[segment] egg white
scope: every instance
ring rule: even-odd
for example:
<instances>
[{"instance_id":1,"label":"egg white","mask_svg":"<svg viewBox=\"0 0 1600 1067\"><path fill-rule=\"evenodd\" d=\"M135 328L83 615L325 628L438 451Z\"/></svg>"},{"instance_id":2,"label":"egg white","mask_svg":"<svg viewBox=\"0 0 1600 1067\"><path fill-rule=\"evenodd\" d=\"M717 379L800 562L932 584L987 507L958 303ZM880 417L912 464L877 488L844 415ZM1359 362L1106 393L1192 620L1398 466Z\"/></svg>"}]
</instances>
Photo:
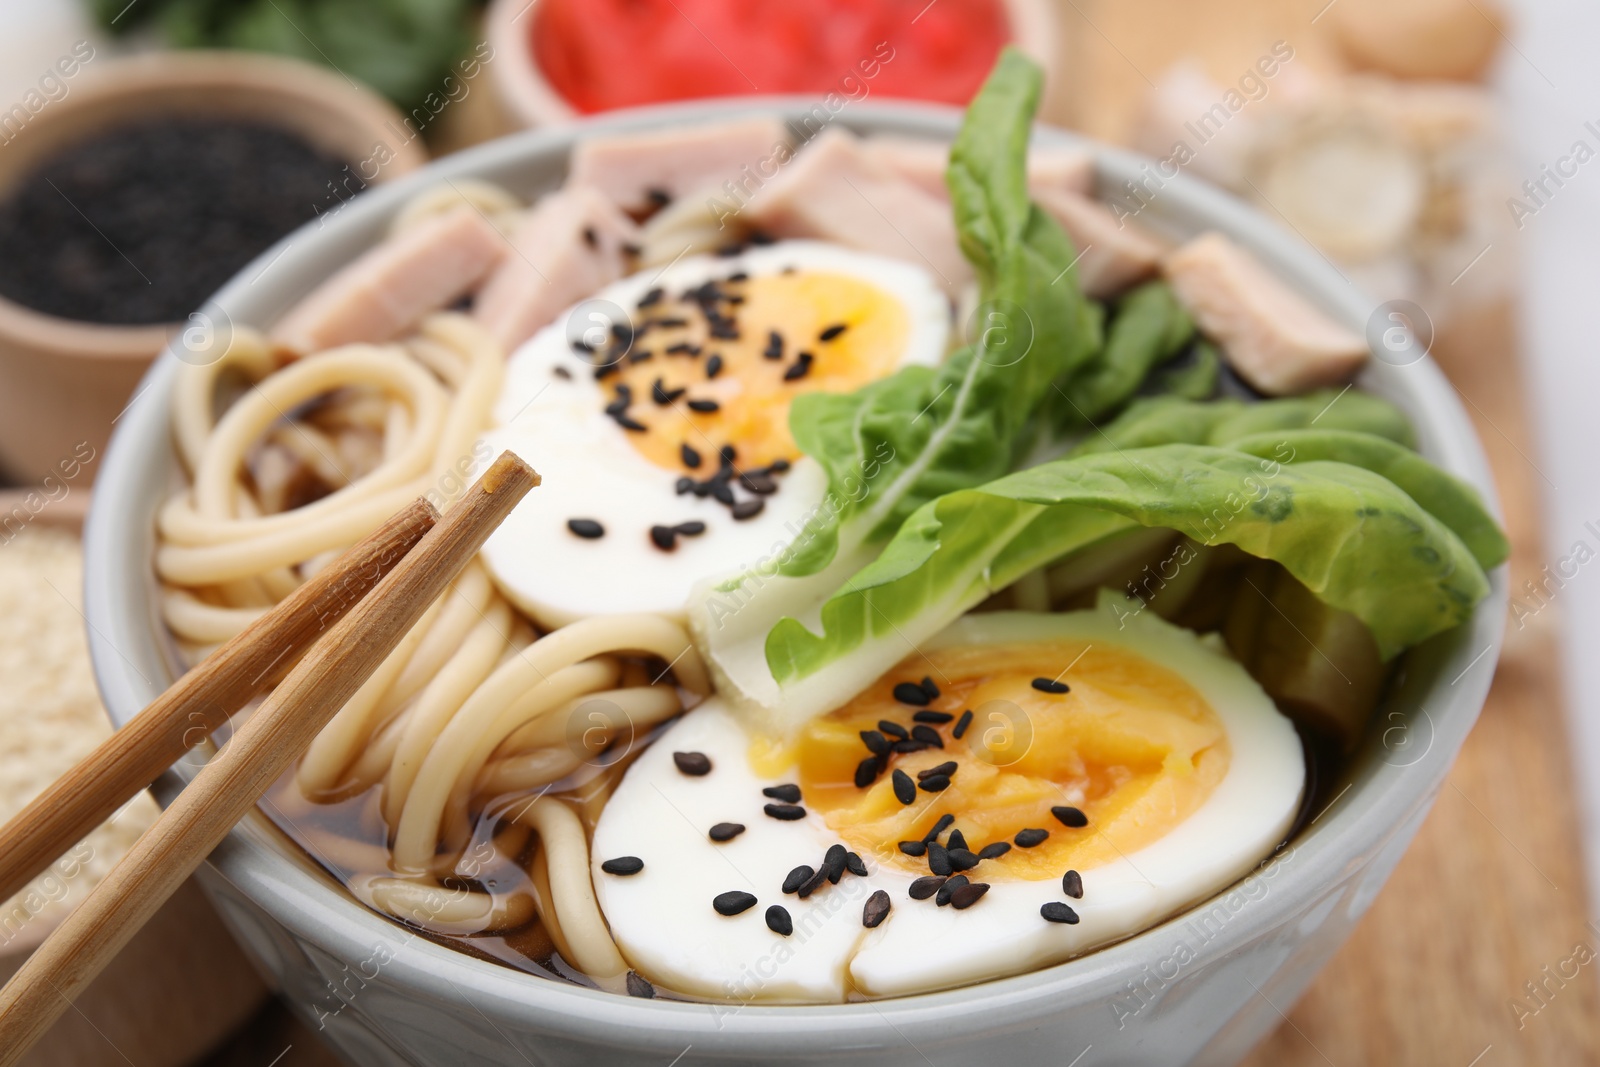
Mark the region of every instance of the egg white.
<instances>
[{"instance_id":1,"label":"egg white","mask_svg":"<svg viewBox=\"0 0 1600 1067\"><path fill-rule=\"evenodd\" d=\"M923 647L1017 643L1066 638L1122 646L1181 675L1210 703L1226 733L1232 754L1227 774L1197 810L1158 840L1109 864L1081 871L1085 895L1076 901L1063 897L1059 876L1037 881L1006 880L992 864L965 873L992 886L985 897L965 911L908 898L915 874L876 865L868 855L869 878L847 875L804 901L780 892L784 876L799 863L818 866L827 848L840 840L817 813L787 824L764 815L762 788L783 782L756 774L749 765L750 736L724 701L713 697L679 721L630 768L601 815L594 837L594 878L600 902L620 949L641 973L670 989L717 999L840 1002L852 991L874 996L902 995L956 986L1048 966L1140 931L1233 883L1271 853L1293 824L1305 782L1302 748L1292 725L1215 638L1201 638L1148 613L1120 618L1106 600L1097 610L1062 614L991 613L966 616ZM735 889L755 894L758 904L739 916L723 917L711 908L716 894ZM877 888L888 891L893 910L876 930L862 927L862 905ZM673 751L706 752L715 768L703 778L686 777L674 766ZM619 855L639 855L646 868L630 878L606 875L598 864ZM787 939L767 929L762 914L773 903L790 910L796 933ZM1065 900L1081 917L1077 925L1048 923L1039 915L1042 904ZM705 835L711 824L740 821L749 829L733 841L719 846Z\"/></svg>"},{"instance_id":2,"label":"egg white","mask_svg":"<svg viewBox=\"0 0 1600 1067\"><path fill-rule=\"evenodd\" d=\"M809 456L796 460L756 518L738 522L715 500L675 493L676 473L655 466L633 447L626 432L602 412L612 392L605 381L595 382L591 364L570 346L566 313L521 346L508 361L503 389L494 409L495 426L477 453L493 456L509 448L539 471L543 481L488 540L482 555L498 586L521 610L549 628L596 614L650 612L681 618L695 581L774 558L790 543L825 496L826 476ZM656 286L665 289L669 297L739 270L759 278L791 267L861 278L896 298L907 313L908 335L896 366L940 363L949 344L950 305L929 274L913 265L820 242L794 241L750 248L737 256L689 256L660 271L641 272L600 291L593 297L633 315L639 298ZM703 535L681 538L671 554L654 547L648 535L653 524L672 525L693 520L707 524ZM579 539L566 528L569 518L591 518L605 526L604 538ZM717 444L695 443L705 460L698 477L715 472ZM637 410L655 414L648 396L635 401Z\"/></svg>"}]
</instances>

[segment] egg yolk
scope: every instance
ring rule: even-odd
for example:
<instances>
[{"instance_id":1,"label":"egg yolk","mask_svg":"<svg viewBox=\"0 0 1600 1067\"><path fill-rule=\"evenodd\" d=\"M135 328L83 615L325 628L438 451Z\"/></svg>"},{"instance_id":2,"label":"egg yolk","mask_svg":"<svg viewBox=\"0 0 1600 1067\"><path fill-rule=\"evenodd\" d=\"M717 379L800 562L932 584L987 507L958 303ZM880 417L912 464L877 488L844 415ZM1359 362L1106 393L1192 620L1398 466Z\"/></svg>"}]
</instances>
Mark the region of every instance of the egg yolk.
<instances>
[{"instance_id":1,"label":"egg yolk","mask_svg":"<svg viewBox=\"0 0 1600 1067\"><path fill-rule=\"evenodd\" d=\"M1115 860L1161 838L1197 809L1226 774L1231 757L1225 731L1210 705L1184 678L1125 648L1065 640L1023 645L953 647L910 658L845 706L811 723L797 740L778 748L757 743L756 767L776 776L794 765L808 808L819 812L850 848L912 873L927 874L927 859L901 853L897 842L922 840L947 813L973 853L995 842L1013 843L1020 830L1047 830L1049 836L1033 847L1016 847L980 866L983 880L1060 878L1066 869L1087 870ZM861 732L879 730L892 743L897 739L879 721L933 730L942 746L890 755L869 787L855 785L857 768L870 754ZM896 797L891 774L898 768L912 779L950 761L956 765L947 787L937 792L918 788L910 805ZM924 709L895 700L897 683L919 683L926 675L941 692ZM1073 829L1051 813L1055 807L1077 807L1088 824ZM952 717L947 723L917 723L916 711L943 713ZM1067 683L1068 692L1048 692L1034 686L1035 678ZM960 738L954 736L967 710L973 713Z\"/></svg>"},{"instance_id":2,"label":"egg yolk","mask_svg":"<svg viewBox=\"0 0 1600 1067\"><path fill-rule=\"evenodd\" d=\"M704 458L701 473L716 469L718 449L733 444L743 467L761 465L798 456L787 420L791 401L805 391L847 392L891 373L901 360L909 334L909 316L899 300L871 283L847 275L799 270L744 279L738 273L686 293L660 293L635 315L633 345L603 382L631 401L626 414L645 429L629 432L628 439L643 456L661 468L685 473L684 444Z\"/></svg>"}]
</instances>

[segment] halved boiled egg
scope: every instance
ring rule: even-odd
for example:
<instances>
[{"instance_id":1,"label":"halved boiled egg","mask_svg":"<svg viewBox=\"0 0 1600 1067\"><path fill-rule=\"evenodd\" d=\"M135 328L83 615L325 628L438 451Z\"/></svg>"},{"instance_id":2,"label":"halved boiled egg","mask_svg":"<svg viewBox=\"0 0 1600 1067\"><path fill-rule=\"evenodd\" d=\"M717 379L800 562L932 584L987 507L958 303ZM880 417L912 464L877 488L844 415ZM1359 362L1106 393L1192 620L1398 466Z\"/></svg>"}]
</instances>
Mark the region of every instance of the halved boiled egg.
<instances>
[{"instance_id":1,"label":"halved boiled egg","mask_svg":"<svg viewBox=\"0 0 1600 1067\"><path fill-rule=\"evenodd\" d=\"M1244 876L1282 841L1297 813L1306 779L1301 744L1291 724L1216 639L1105 606L1069 614L979 613L960 620L861 694L781 746L749 735L728 707L715 697L680 720L633 765L601 814L594 839L596 892L617 943L635 969L665 988L708 997L813 1002L926 991L1035 969L1138 932ZM606 862L625 855L643 862L633 875L608 873Z\"/></svg>"},{"instance_id":2,"label":"halved boiled egg","mask_svg":"<svg viewBox=\"0 0 1600 1067\"><path fill-rule=\"evenodd\" d=\"M542 487L519 506L489 541L482 553L499 586L513 602L545 626L557 626L591 615L624 612L682 613L695 580L781 553L823 499L827 482L818 464L798 452L789 430L789 404L806 391L848 392L912 363L935 365L946 355L951 313L949 302L926 272L906 263L818 242L795 241L752 247L735 256L697 256L614 283L529 340L511 356L485 455L510 448L542 474Z\"/></svg>"}]
</instances>

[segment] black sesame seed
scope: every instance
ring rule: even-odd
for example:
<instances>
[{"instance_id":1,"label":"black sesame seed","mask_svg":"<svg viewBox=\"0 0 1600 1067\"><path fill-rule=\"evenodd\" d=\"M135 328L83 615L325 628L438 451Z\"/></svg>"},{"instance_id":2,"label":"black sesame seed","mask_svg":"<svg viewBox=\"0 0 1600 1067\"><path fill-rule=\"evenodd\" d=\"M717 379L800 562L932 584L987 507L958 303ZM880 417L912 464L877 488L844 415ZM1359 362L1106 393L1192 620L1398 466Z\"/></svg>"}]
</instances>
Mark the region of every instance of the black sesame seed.
<instances>
[{"instance_id":1,"label":"black sesame seed","mask_svg":"<svg viewBox=\"0 0 1600 1067\"><path fill-rule=\"evenodd\" d=\"M942 907L948 905L954 892L970 884L970 880L966 876L958 874L948 879L940 888L935 897L936 906Z\"/></svg>"},{"instance_id":2,"label":"black sesame seed","mask_svg":"<svg viewBox=\"0 0 1600 1067\"><path fill-rule=\"evenodd\" d=\"M645 999L654 999L656 992L652 984L637 973L630 970L626 977L626 989L629 996Z\"/></svg>"},{"instance_id":3,"label":"black sesame seed","mask_svg":"<svg viewBox=\"0 0 1600 1067\"><path fill-rule=\"evenodd\" d=\"M601 865L602 872L619 876L628 876L640 872L644 867L644 862L640 858L632 856L623 856L604 861Z\"/></svg>"},{"instance_id":4,"label":"black sesame seed","mask_svg":"<svg viewBox=\"0 0 1600 1067\"><path fill-rule=\"evenodd\" d=\"M1064 894L1074 899L1081 899L1085 893L1080 873L1073 869L1069 869L1063 874L1062 885Z\"/></svg>"},{"instance_id":5,"label":"black sesame seed","mask_svg":"<svg viewBox=\"0 0 1600 1067\"><path fill-rule=\"evenodd\" d=\"M916 879L909 886L908 893L913 900L924 900L935 895L946 881L945 876L924 876Z\"/></svg>"},{"instance_id":6,"label":"black sesame seed","mask_svg":"<svg viewBox=\"0 0 1600 1067\"><path fill-rule=\"evenodd\" d=\"M923 740L909 740L895 741L891 747L892 752L907 754L923 751L933 747Z\"/></svg>"},{"instance_id":7,"label":"black sesame seed","mask_svg":"<svg viewBox=\"0 0 1600 1067\"><path fill-rule=\"evenodd\" d=\"M714 354L708 360L705 367L705 373L708 380L716 378L720 373L724 366L724 362L723 357L719 354Z\"/></svg>"},{"instance_id":8,"label":"black sesame seed","mask_svg":"<svg viewBox=\"0 0 1600 1067\"><path fill-rule=\"evenodd\" d=\"M947 856L953 870L960 871L969 870L978 865L980 859L976 854L965 848L953 848L947 850Z\"/></svg>"},{"instance_id":9,"label":"black sesame seed","mask_svg":"<svg viewBox=\"0 0 1600 1067\"><path fill-rule=\"evenodd\" d=\"M910 732L912 739L921 741L932 747L943 748L943 740L940 734L932 727L921 723L912 727Z\"/></svg>"},{"instance_id":10,"label":"black sesame seed","mask_svg":"<svg viewBox=\"0 0 1600 1067\"><path fill-rule=\"evenodd\" d=\"M605 531L603 525L597 521L590 519L574 518L568 520L567 526L570 532L581 538L588 539L597 539L604 536Z\"/></svg>"},{"instance_id":11,"label":"black sesame seed","mask_svg":"<svg viewBox=\"0 0 1600 1067\"><path fill-rule=\"evenodd\" d=\"M626 414L619 414L614 416L614 421L623 429L633 432L644 432L649 428Z\"/></svg>"},{"instance_id":12,"label":"black sesame seed","mask_svg":"<svg viewBox=\"0 0 1600 1067\"><path fill-rule=\"evenodd\" d=\"M814 359L811 353L802 351L797 356L796 361L785 370L782 378L786 381L795 381L805 377L810 372Z\"/></svg>"},{"instance_id":13,"label":"black sesame seed","mask_svg":"<svg viewBox=\"0 0 1600 1067\"><path fill-rule=\"evenodd\" d=\"M757 902L757 898L751 893L740 891L729 891L716 896L713 901L713 907L720 914L724 916L731 916L739 914L754 906Z\"/></svg>"},{"instance_id":14,"label":"black sesame seed","mask_svg":"<svg viewBox=\"0 0 1600 1067\"><path fill-rule=\"evenodd\" d=\"M951 722L954 718L953 714L932 710L919 710L913 714L913 721L934 725L942 725Z\"/></svg>"},{"instance_id":15,"label":"black sesame seed","mask_svg":"<svg viewBox=\"0 0 1600 1067\"><path fill-rule=\"evenodd\" d=\"M862 857L854 851L849 851L846 857L846 870L850 873L859 877L866 877L869 873Z\"/></svg>"},{"instance_id":16,"label":"black sesame seed","mask_svg":"<svg viewBox=\"0 0 1600 1067\"><path fill-rule=\"evenodd\" d=\"M938 775L953 776L959 768L958 762L951 760L934 767L916 772L918 780Z\"/></svg>"},{"instance_id":17,"label":"black sesame seed","mask_svg":"<svg viewBox=\"0 0 1600 1067\"><path fill-rule=\"evenodd\" d=\"M665 290L659 287L654 287L647 292L636 302L636 307L642 310L651 307L660 302L665 295Z\"/></svg>"},{"instance_id":18,"label":"black sesame seed","mask_svg":"<svg viewBox=\"0 0 1600 1067\"><path fill-rule=\"evenodd\" d=\"M896 797L903 805L909 805L915 800L916 788L911 778L903 770L895 769L892 775L893 790Z\"/></svg>"},{"instance_id":19,"label":"black sesame seed","mask_svg":"<svg viewBox=\"0 0 1600 1067\"><path fill-rule=\"evenodd\" d=\"M727 467L732 465L737 460L737 449L731 444L724 444L718 451L719 460L722 466Z\"/></svg>"},{"instance_id":20,"label":"black sesame seed","mask_svg":"<svg viewBox=\"0 0 1600 1067\"><path fill-rule=\"evenodd\" d=\"M712 497L720 503L730 507L735 506L735 497L730 487L725 484L716 484L712 486L711 493Z\"/></svg>"},{"instance_id":21,"label":"black sesame seed","mask_svg":"<svg viewBox=\"0 0 1600 1067\"><path fill-rule=\"evenodd\" d=\"M1079 922L1079 916L1070 906L1064 903L1051 901L1041 905L1040 914L1048 922L1074 925Z\"/></svg>"},{"instance_id":22,"label":"black sesame seed","mask_svg":"<svg viewBox=\"0 0 1600 1067\"><path fill-rule=\"evenodd\" d=\"M921 682L921 686L928 695L930 699L937 699L941 694L939 689L930 676L924 676Z\"/></svg>"},{"instance_id":23,"label":"black sesame seed","mask_svg":"<svg viewBox=\"0 0 1600 1067\"><path fill-rule=\"evenodd\" d=\"M776 473L782 473L787 471L791 468L790 460L780 457L768 465L769 472Z\"/></svg>"},{"instance_id":24,"label":"black sesame seed","mask_svg":"<svg viewBox=\"0 0 1600 1067\"><path fill-rule=\"evenodd\" d=\"M879 756L868 756L859 763L856 769L854 777L854 783L857 788L865 789L871 786L881 774L884 764Z\"/></svg>"},{"instance_id":25,"label":"black sesame seed","mask_svg":"<svg viewBox=\"0 0 1600 1067\"><path fill-rule=\"evenodd\" d=\"M860 736L869 751L879 756L887 756L890 750L889 743L883 733L875 730L865 730L860 732Z\"/></svg>"},{"instance_id":26,"label":"black sesame seed","mask_svg":"<svg viewBox=\"0 0 1600 1067\"><path fill-rule=\"evenodd\" d=\"M957 910L965 910L979 901L991 887L985 883L970 883L952 893L950 902L952 907Z\"/></svg>"},{"instance_id":27,"label":"black sesame seed","mask_svg":"<svg viewBox=\"0 0 1600 1067\"><path fill-rule=\"evenodd\" d=\"M778 241L776 237L764 231L756 230L749 233L748 240L751 245L760 246L772 245Z\"/></svg>"},{"instance_id":28,"label":"black sesame seed","mask_svg":"<svg viewBox=\"0 0 1600 1067\"><path fill-rule=\"evenodd\" d=\"M935 841L930 841L928 845L927 856L930 871L934 874L947 876L953 874L955 869L950 861L947 849Z\"/></svg>"},{"instance_id":29,"label":"black sesame seed","mask_svg":"<svg viewBox=\"0 0 1600 1067\"><path fill-rule=\"evenodd\" d=\"M631 364L636 364L648 361L653 358L653 352L649 350L639 349L629 353L628 359Z\"/></svg>"},{"instance_id":30,"label":"black sesame seed","mask_svg":"<svg viewBox=\"0 0 1600 1067\"><path fill-rule=\"evenodd\" d=\"M681 388L669 390L665 387L663 379L657 378L653 383L651 392L652 398L657 405L662 406L670 405L683 396L687 389Z\"/></svg>"},{"instance_id":31,"label":"black sesame seed","mask_svg":"<svg viewBox=\"0 0 1600 1067\"><path fill-rule=\"evenodd\" d=\"M552 371L555 376L564 380L572 381L572 374L566 367L560 366L555 366Z\"/></svg>"},{"instance_id":32,"label":"black sesame seed","mask_svg":"<svg viewBox=\"0 0 1600 1067\"><path fill-rule=\"evenodd\" d=\"M1031 848L1043 843L1049 836L1048 830L1031 828L1019 831L1013 838L1015 844L1021 848Z\"/></svg>"},{"instance_id":33,"label":"black sesame seed","mask_svg":"<svg viewBox=\"0 0 1600 1067\"><path fill-rule=\"evenodd\" d=\"M787 910L780 905L770 905L765 914L766 925L774 932L786 937L793 933L793 923Z\"/></svg>"},{"instance_id":34,"label":"black sesame seed","mask_svg":"<svg viewBox=\"0 0 1600 1067\"><path fill-rule=\"evenodd\" d=\"M951 780L948 775L931 775L919 781L919 787L923 790L931 793L936 792L941 792L949 787Z\"/></svg>"},{"instance_id":35,"label":"black sesame seed","mask_svg":"<svg viewBox=\"0 0 1600 1067\"><path fill-rule=\"evenodd\" d=\"M667 317L653 320L650 320L649 324L661 329L674 329L686 327L688 324L688 320L680 317Z\"/></svg>"},{"instance_id":36,"label":"black sesame seed","mask_svg":"<svg viewBox=\"0 0 1600 1067\"><path fill-rule=\"evenodd\" d=\"M1056 806L1051 808L1052 815L1065 826L1072 828L1082 828L1088 825L1087 816L1078 808L1071 806Z\"/></svg>"},{"instance_id":37,"label":"black sesame seed","mask_svg":"<svg viewBox=\"0 0 1600 1067\"><path fill-rule=\"evenodd\" d=\"M898 724L888 720L880 720L877 725L879 731L886 735L902 740L908 739L909 735L906 729Z\"/></svg>"},{"instance_id":38,"label":"black sesame seed","mask_svg":"<svg viewBox=\"0 0 1600 1067\"><path fill-rule=\"evenodd\" d=\"M1032 680L1031 685L1035 690L1051 694L1064 694L1070 691L1069 684L1044 677L1037 677Z\"/></svg>"},{"instance_id":39,"label":"black sesame seed","mask_svg":"<svg viewBox=\"0 0 1600 1067\"><path fill-rule=\"evenodd\" d=\"M788 783L779 785L766 787L762 791L763 795L773 799L789 803L799 803L802 798L802 791L797 784Z\"/></svg>"},{"instance_id":40,"label":"black sesame seed","mask_svg":"<svg viewBox=\"0 0 1600 1067\"><path fill-rule=\"evenodd\" d=\"M875 928L883 922L891 910L891 901L887 892L881 889L874 892L865 902L863 910L863 926L869 929Z\"/></svg>"},{"instance_id":41,"label":"black sesame seed","mask_svg":"<svg viewBox=\"0 0 1600 1067\"><path fill-rule=\"evenodd\" d=\"M583 228L582 236L585 243L589 248L594 249L598 248L599 242L599 237L597 231L591 226Z\"/></svg>"},{"instance_id":42,"label":"black sesame seed","mask_svg":"<svg viewBox=\"0 0 1600 1067\"><path fill-rule=\"evenodd\" d=\"M674 532L681 536L691 537L703 534L707 528L704 522L697 520L691 520L679 524L674 527Z\"/></svg>"},{"instance_id":43,"label":"black sesame seed","mask_svg":"<svg viewBox=\"0 0 1600 1067\"><path fill-rule=\"evenodd\" d=\"M927 846L925 842L918 840L906 840L898 843L898 848L904 854L911 856L923 856L926 852Z\"/></svg>"},{"instance_id":44,"label":"black sesame seed","mask_svg":"<svg viewBox=\"0 0 1600 1067\"><path fill-rule=\"evenodd\" d=\"M783 821L794 821L804 818L806 814L806 808L792 804L769 803L763 806L763 810L768 816Z\"/></svg>"},{"instance_id":45,"label":"black sesame seed","mask_svg":"<svg viewBox=\"0 0 1600 1067\"><path fill-rule=\"evenodd\" d=\"M662 551L673 551L676 546L676 533L673 528L663 525L652 525L650 532L651 541Z\"/></svg>"},{"instance_id":46,"label":"black sesame seed","mask_svg":"<svg viewBox=\"0 0 1600 1067\"><path fill-rule=\"evenodd\" d=\"M825 855L821 869L825 872L830 883L837 884L841 879L845 871L848 851L842 844L835 843L829 847Z\"/></svg>"},{"instance_id":47,"label":"black sesame seed","mask_svg":"<svg viewBox=\"0 0 1600 1067\"><path fill-rule=\"evenodd\" d=\"M829 881L826 869L819 869L797 890L796 895L802 899L806 899L814 892Z\"/></svg>"},{"instance_id":48,"label":"black sesame seed","mask_svg":"<svg viewBox=\"0 0 1600 1067\"><path fill-rule=\"evenodd\" d=\"M712 769L712 762L706 754L696 751L674 752L673 757L674 762L680 772L688 776L699 777L708 774Z\"/></svg>"},{"instance_id":49,"label":"black sesame seed","mask_svg":"<svg viewBox=\"0 0 1600 1067\"><path fill-rule=\"evenodd\" d=\"M687 468L696 469L700 467L703 461L701 454L686 442L680 445L680 457L683 463Z\"/></svg>"},{"instance_id":50,"label":"black sesame seed","mask_svg":"<svg viewBox=\"0 0 1600 1067\"><path fill-rule=\"evenodd\" d=\"M645 190L645 194L650 203L657 208L664 207L672 202L673 197L668 191L659 187L650 187Z\"/></svg>"},{"instance_id":51,"label":"black sesame seed","mask_svg":"<svg viewBox=\"0 0 1600 1067\"><path fill-rule=\"evenodd\" d=\"M902 682L895 685L893 689L893 697L897 702L920 707L929 703L931 699L919 683L912 682Z\"/></svg>"},{"instance_id":52,"label":"black sesame seed","mask_svg":"<svg viewBox=\"0 0 1600 1067\"><path fill-rule=\"evenodd\" d=\"M741 335L736 326L727 320L718 320L712 324L708 332L709 336L714 339L725 340L738 340Z\"/></svg>"},{"instance_id":53,"label":"black sesame seed","mask_svg":"<svg viewBox=\"0 0 1600 1067\"><path fill-rule=\"evenodd\" d=\"M934 841L954 823L954 818L952 814L946 813L939 818L931 830L922 839L924 843Z\"/></svg>"},{"instance_id":54,"label":"black sesame seed","mask_svg":"<svg viewBox=\"0 0 1600 1067\"><path fill-rule=\"evenodd\" d=\"M967 849L968 845L963 833L958 829L951 833L946 842L947 849Z\"/></svg>"},{"instance_id":55,"label":"black sesame seed","mask_svg":"<svg viewBox=\"0 0 1600 1067\"><path fill-rule=\"evenodd\" d=\"M695 489L696 483L693 478L686 476L682 476L677 479L675 487L676 494L680 496L693 491Z\"/></svg>"},{"instance_id":56,"label":"black sesame seed","mask_svg":"<svg viewBox=\"0 0 1600 1067\"><path fill-rule=\"evenodd\" d=\"M630 242L619 244L619 247L625 254L636 257L642 254L643 249L641 245Z\"/></svg>"},{"instance_id":57,"label":"black sesame seed","mask_svg":"<svg viewBox=\"0 0 1600 1067\"><path fill-rule=\"evenodd\" d=\"M769 495L776 492L778 487L776 482L767 473L756 471L748 471L740 475L740 484L749 492L759 495Z\"/></svg>"},{"instance_id":58,"label":"black sesame seed","mask_svg":"<svg viewBox=\"0 0 1600 1067\"><path fill-rule=\"evenodd\" d=\"M758 516L764 509L766 501L759 499L748 499L734 504L731 511L732 517L737 521L742 521Z\"/></svg>"},{"instance_id":59,"label":"black sesame seed","mask_svg":"<svg viewBox=\"0 0 1600 1067\"><path fill-rule=\"evenodd\" d=\"M743 833L746 828L743 824L728 822L723 822L714 825L710 830L708 836L714 842L722 843L733 839Z\"/></svg>"},{"instance_id":60,"label":"black sesame seed","mask_svg":"<svg viewBox=\"0 0 1600 1067\"><path fill-rule=\"evenodd\" d=\"M711 399L697 399L686 402L689 409L698 413L715 413L720 409L720 405L718 401Z\"/></svg>"},{"instance_id":61,"label":"black sesame seed","mask_svg":"<svg viewBox=\"0 0 1600 1067\"><path fill-rule=\"evenodd\" d=\"M778 360L782 358L784 350L783 338L776 330L769 332L768 344L762 353L765 359Z\"/></svg>"},{"instance_id":62,"label":"black sesame seed","mask_svg":"<svg viewBox=\"0 0 1600 1067\"><path fill-rule=\"evenodd\" d=\"M819 341L826 342L832 341L844 332L849 326L844 323L838 323L829 326L820 332L818 336Z\"/></svg>"},{"instance_id":63,"label":"black sesame seed","mask_svg":"<svg viewBox=\"0 0 1600 1067\"><path fill-rule=\"evenodd\" d=\"M815 869L807 865L800 865L790 871L782 884L782 893L787 894L794 893L815 875Z\"/></svg>"},{"instance_id":64,"label":"black sesame seed","mask_svg":"<svg viewBox=\"0 0 1600 1067\"><path fill-rule=\"evenodd\" d=\"M664 350L667 355L683 355L698 356L700 353L700 348L693 344L686 342L679 342L669 346Z\"/></svg>"},{"instance_id":65,"label":"black sesame seed","mask_svg":"<svg viewBox=\"0 0 1600 1067\"><path fill-rule=\"evenodd\" d=\"M728 275L725 281L731 283L737 283L746 281L750 278L748 272L740 270Z\"/></svg>"},{"instance_id":66,"label":"black sesame seed","mask_svg":"<svg viewBox=\"0 0 1600 1067\"><path fill-rule=\"evenodd\" d=\"M980 859L985 860L996 859L1008 853L1013 846L1008 842L1000 841L984 846L977 854Z\"/></svg>"},{"instance_id":67,"label":"black sesame seed","mask_svg":"<svg viewBox=\"0 0 1600 1067\"><path fill-rule=\"evenodd\" d=\"M961 739L973 721L974 714L972 710L968 709L963 712L953 730L952 735L955 739Z\"/></svg>"}]
</instances>

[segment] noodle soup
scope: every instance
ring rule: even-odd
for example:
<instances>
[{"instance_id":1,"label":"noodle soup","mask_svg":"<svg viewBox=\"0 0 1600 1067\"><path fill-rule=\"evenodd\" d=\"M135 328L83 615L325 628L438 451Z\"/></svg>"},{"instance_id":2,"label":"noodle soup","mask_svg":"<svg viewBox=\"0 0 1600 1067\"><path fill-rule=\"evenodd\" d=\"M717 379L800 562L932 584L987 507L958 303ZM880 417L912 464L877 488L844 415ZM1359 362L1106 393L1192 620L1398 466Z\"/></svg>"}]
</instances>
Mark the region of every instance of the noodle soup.
<instances>
[{"instance_id":1,"label":"noodle soup","mask_svg":"<svg viewBox=\"0 0 1600 1067\"><path fill-rule=\"evenodd\" d=\"M493 185L452 183L408 205L387 238L261 334L239 328L221 358L181 369L172 428L189 482L159 514L163 616L196 662L407 501L425 495L446 506L499 449L517 450L545 479L264 801L262 810L369 908L479 956L632 997L817 1004L925 992L1046 967L1134 934L1249 875L1291 836L1313 796L1343 768L1403 650L1468 618L1505 543L1472 490L1416 455L1408 420L1384 400L1341 388L1366 349L1218 236L1171 253L1142 234L1079 269L1076 247L1108 219L1069 160L1025 155L1035 72L1008 55L952 148L931 146L952 177L945 199L923 180L928 148L826 133L797 148L777 122L740 121L701 135L784 156L784 172L738 212L705 191L721 184L658 136L588 142L573 158L574 181L529 206ZM629 214L608 191L637 186L651 206Z\"/></svg>"}]
</instances>

